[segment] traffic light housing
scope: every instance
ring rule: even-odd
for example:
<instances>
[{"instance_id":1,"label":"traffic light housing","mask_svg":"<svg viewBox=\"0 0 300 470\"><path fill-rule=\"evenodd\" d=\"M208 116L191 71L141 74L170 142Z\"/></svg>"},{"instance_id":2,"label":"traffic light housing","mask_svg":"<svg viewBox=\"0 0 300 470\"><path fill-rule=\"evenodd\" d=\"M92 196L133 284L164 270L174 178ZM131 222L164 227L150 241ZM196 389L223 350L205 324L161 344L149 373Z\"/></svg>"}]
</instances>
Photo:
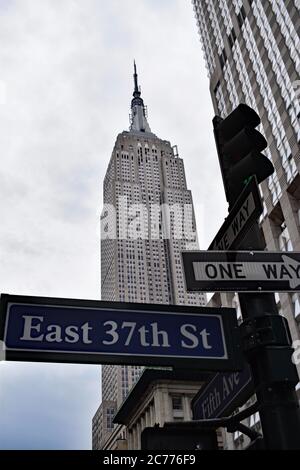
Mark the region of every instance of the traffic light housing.
<instances>
[{"instance_id":1,"label":"traffic light housing","mask_svg":"<svg viewBox=\"0 0 300 470\"><path fill-rule=\"evenodd\" d=\"M226 196L229 206L232 206L243 189L251 177L255 175L259 184L274 172L274 168L271 162L266 156L261 153L268 145L266 140L262 134L255 129L261 122L260 118L254 110L245 104L240 104L233 112L224 119L217 116L213 119L215 137L223 180Z\"/></svg>"},{"instance_id":2,"label":"traffic light housing","mask_svg":"<svg viewBox=\"0 0 300 470\"><path fill-rule=\"evenodd\" d=\"M186 426L176 426L175 423L171 423L174 426L145 428L141 435L141 449L146 450L218 450L217 435L215 429L203 429L192 426L184 425Z\"/></svg>"}]
</instances>

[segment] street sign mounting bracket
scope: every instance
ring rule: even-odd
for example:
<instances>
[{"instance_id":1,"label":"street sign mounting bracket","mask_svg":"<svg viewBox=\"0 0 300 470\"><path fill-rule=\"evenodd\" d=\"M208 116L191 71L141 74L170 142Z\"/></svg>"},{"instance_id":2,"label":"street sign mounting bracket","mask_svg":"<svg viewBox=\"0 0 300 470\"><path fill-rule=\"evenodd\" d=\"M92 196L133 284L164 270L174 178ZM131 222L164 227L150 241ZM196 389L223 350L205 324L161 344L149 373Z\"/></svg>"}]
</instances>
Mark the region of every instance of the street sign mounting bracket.
<instances>
[{"instance_id":1,"label":"street sign mounting bracket","mask_svg":"<svg viewBox=\"0 0 300 470\"><path fill-rule=\"evenodd\" d=\"M284 317L277 315L263 315L255 318L251 318L244 321L240 326L240 330L243 343L244 352L248 353L258 348L268 346L290 346L291 342L291 338L289 333L287 321Z\"/></svg>"}]
</instances>

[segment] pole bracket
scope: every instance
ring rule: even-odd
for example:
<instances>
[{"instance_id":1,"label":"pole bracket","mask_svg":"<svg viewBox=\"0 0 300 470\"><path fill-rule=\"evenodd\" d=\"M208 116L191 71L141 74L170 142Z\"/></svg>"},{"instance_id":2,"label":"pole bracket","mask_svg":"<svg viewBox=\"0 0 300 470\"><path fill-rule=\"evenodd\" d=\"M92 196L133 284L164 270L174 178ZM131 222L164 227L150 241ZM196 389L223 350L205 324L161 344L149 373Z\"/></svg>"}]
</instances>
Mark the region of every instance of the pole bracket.
<instances>
[{"instance_id":1,"label":"pole bracket","mask_svg":"<svg viewBox=\"0 0 300 470\"><path fill-rule=\"evenodd\" d=\"M289 330L287 319L280 315L265 315L247 319L239 327L241 335L244 354L249 362L255 361L259 361L264 370L264 375L260 377L259 383L266 389L270 386L271 389L276 383L276 388L285 389L286 387L293 389L299 380L297 370L292 361L293 350L291 346L292 341Z\"/></svg>"},{"instance_id":2,"label":"pole bracket","mask_svg":"<svg viewBox=\"0 0 300 470\"><path fill-rule=\"evenodd\" d=\"M239 327L243 343L244 352L247 354L254 350L268 346L290 346L292 342L287 321L282 315L264 315L246 319Z\"/></svg>"}]
</instances>

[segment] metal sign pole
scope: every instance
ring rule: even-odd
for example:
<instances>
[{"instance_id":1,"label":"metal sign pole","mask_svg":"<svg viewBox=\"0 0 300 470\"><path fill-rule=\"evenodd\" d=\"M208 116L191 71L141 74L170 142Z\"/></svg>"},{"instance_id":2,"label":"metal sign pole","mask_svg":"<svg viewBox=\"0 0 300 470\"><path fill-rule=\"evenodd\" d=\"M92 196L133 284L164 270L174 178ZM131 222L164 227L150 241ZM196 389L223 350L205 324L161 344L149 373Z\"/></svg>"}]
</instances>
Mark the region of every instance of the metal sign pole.
<instances>
[{"instance_id":1,"label":"metal sign pole","mask_svg":"<svg viewBox=\"0 0 300 470\"><path fill-rule=\"evenodd\" d=\"M260 408L259 410L266 449L276 449L280 450L295 449L300 449L300 419L299 406L296 394L295 387L299 380L296 368L292 362L292 355L291 340L287 324L284 318L279 315L275 300L274 294L265 293L249 294L239 294L239 299L244 322L243 326L245 350L251 367L257 398ZM246 249L264 250L265 244L257 222L243 243L241 248Z\"/></svg>"}]
</instances>

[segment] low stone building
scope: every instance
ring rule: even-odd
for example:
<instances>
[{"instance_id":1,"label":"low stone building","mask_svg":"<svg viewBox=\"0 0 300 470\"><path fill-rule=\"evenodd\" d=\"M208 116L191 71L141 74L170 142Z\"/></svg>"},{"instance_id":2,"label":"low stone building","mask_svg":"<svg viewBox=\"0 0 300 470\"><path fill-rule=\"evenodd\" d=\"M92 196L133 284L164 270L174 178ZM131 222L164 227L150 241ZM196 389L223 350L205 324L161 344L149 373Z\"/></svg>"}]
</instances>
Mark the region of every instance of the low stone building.
<instances>
[{"instance_id":1,"label":"low stone building","mask_svg":"<svg viewBox=\"0 0 300 470\"><path fill-rule=\"evenodd\" d=\"M109 449L125 448L129 450L141 450L141 434L144 428L157 425L162 426L167 422L176 421L192 421L192 416L191 401L195 395L207 380L208 374L191 370L185 370L175 371L164 369L145 369L142 375L137 383L118 410L114 418L114 422L116 426L113 433L104 448Z\"/></svg>"}]
</instances>

